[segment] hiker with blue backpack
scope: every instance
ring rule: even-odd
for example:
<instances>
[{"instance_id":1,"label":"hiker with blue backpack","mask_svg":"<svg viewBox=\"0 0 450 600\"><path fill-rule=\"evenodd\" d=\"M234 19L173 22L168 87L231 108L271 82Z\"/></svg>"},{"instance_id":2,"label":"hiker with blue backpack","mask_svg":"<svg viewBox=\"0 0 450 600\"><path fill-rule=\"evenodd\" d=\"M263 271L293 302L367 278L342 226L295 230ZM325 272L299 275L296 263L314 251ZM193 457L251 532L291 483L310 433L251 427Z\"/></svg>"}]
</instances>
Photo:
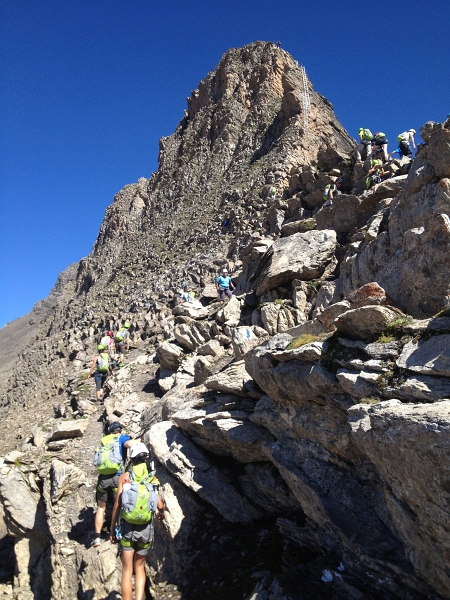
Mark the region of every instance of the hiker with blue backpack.
<instances>
[{"instance_id":1,"label":"hiker with blue backpack","mask_svg":"<svg viewBox=\"0 0 450 600\"><path fill-rule=\"evenodd\" d=\"M118 488L111 521L110 536L111 544L119 543L121 551L122 565L122 580L121 584L122 600L132 600L132 576L135 575L135 600L144 600L146 578L145 567L146 557L153 541L155 514L159 520L165 519L164 510L164 504L159 492L159 482L156 478L152 465L149 459L149 452L144 443L137 443L130 448L130 459L131 467L119 477Z\"/></svg>"},{"instance_id":2,"label":"hiker with blue backpack","mask_svg":"<svg viewBox=\"0 0 450 600\"><path fill-rule=\"evenodd\" d=\"M88 375L88 380L94 372L94 377L96 385L96 397L98 402L101 402L103 393L102 389L111 370L110 357L104 344L100 344L96 347L100 354L94 356L90 371Z\"/></svg>"},{"instance_id":3,"label":"hiker with blue backpack","mask_svg":"<svg viewBox=\"0 0 450 600\"><path fill-rule=\"evenodd\" d=\"M139 440L132 440L128 434L122 434L123 426L120 422L113 422L108 429L108 434L101 439L99 447L96 447L93 464L99 472L96 491L97 511L95 516L94 529L94 536L92 542L93 547L100 547L101 539L101 532L103 525L108 499L114 502L117 490L119 478L125 467L127 449L132 447L133 444L138 444Z\"/></svg>"}]
</instances>

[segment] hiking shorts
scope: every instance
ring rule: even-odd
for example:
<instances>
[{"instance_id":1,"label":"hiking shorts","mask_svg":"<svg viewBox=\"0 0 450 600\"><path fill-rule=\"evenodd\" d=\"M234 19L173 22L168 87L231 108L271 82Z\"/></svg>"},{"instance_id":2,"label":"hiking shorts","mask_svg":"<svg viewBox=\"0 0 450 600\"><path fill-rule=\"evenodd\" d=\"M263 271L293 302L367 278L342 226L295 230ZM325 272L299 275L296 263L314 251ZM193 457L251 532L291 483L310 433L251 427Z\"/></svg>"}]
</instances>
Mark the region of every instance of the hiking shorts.
<instances>
[{"instance_id":1,"label":"hiking shorts","mask_svg":"<svg viewBox=\"0 0 450 600\"><path fill-rule=\"evenodd\" d=\"M97 371L94 372L94 376L96 387L96 391L99 392L106 381L108 374L107 372L105 373Z\"/></svg>"},{"instance_id":2,"label":"hiking shorts","mask_svg":"<svg viewBox=\"0 0 450 600\"><path fill-rule=\"evenodd\" d=\"M385 138L380 138L377 140L372 142L373 145L377 147L381 147L386 144L388 144L388 140L384 137Z\"/></svg>"},{"instance_id":3,"label":"hiking shorts","mask_svg":"<svg viewBox=\"0 0 450 600\"><path fill-rule=\"evenodd\" d=\"M153 522L143 525L133 525L122 519L121 522L121 528L122 538L120 541L121 551L127 551L134 550L139 556L146 556L152 544L153 536Z\"/></svg>"},{"instance_id":4,"label":"hiking shorts","mask_svg":"<svg viewBox=\"0 0 450 600\"><path fill-rule=\"evenodd\" d=\"M119 478L119 474L109 475L105 475L99 474L96 491L96 501L107 502L109 497L114 501L117 490L118 482Z\"/></svg>"},{"instance_id":5,"label":"hiking shorts","mask_svg":"<svg viewBox=\"0 0 450 600\"><path fill-rule=\"evenodd\" d=\"M118 342L120 343L116 343L116 352L122 355L124 354L125 344L124 342Z\"/></svg>"},{"instance_id":6,"label":"hiking shorts","mask_svg":"<svg viewBox=\"0 0 450 600\"><path fill-rule=\"evenodd\" d=\"M226 295L229 299L230 298L232 297L232 293L230 289L228 288L219 288L219 296L221 301L224 301Z\"/></svg>"}]
</instances>

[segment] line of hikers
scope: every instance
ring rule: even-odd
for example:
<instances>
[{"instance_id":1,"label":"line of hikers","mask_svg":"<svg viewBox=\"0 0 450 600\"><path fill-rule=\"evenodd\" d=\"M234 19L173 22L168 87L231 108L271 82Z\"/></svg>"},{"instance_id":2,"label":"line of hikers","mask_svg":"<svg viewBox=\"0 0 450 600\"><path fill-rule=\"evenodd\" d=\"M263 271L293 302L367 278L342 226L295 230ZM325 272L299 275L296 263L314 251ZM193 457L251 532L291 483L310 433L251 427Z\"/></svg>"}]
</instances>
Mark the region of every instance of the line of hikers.
<instances>
[{"instance_id":1,"label":"line of hikers","mask_svg":"<svg viewBox=\"0 0 450 600\"><path fill-rule=\"evenodd\" d=\"M97 401L102 401L102 389L109 374L112 374L113 369L124 366L124 353L130 349L130 335L129 333L130 323L126 321L122 328L119 329L115 335L113 331L107 331L97 346L98 354L94 356L88 376L88 380L93 374L96 385L96 395Z\"/></svg>"},{"instance_id":2,"label":"line of hikers","mask_svg":"<svg viewBox=\"0 0 450 600\"><path fill-rule=\"evenodd\" d=\"M154 524L155 516L162 521L165 517L165 506L159 491L159 484L148 449L140 439L131 439L129 435L123 433L123 424L114 421L109 427L107 435L103 436L95 451L93 463L98 472L98 478L96 492L97 509L94 522L94 534L91 545L95 548L101 546L101 535L108 501L114 502L109 530L109 541L113 544L118 544L122 562L122 575L121 588L123 600L132 600L132 576L135 575L135 600L144 600L146 578L145 565L146 558L154 538Z\"/></svg>"},{"instance_id":3,"label":"line of hikers","mask_svg":"<svg viewBox=\"0 0 450 600\"><path fill-rule=\"evenodd\" d=\"M417 132L413 129L405 131L397 136L398 148L388 154L388 141L384 132L377 132L373 135L369 128L359 128L358 132L359 138L359 143L356 149L356 163L361 163L366 160L366 168L368 175L366 179L366 189L369 189L386 178L392 176L389 172L384 170L383 163L392 159L393 154L398 154L400 159L404 157L412 159L412 153L411 145L416 148L414 136ZM335 196L339 195L343 180L340 176L334 182L326 186L323 193L323 198L326 206L332 206L332 201Z\"/></svg>"}]
</instances>

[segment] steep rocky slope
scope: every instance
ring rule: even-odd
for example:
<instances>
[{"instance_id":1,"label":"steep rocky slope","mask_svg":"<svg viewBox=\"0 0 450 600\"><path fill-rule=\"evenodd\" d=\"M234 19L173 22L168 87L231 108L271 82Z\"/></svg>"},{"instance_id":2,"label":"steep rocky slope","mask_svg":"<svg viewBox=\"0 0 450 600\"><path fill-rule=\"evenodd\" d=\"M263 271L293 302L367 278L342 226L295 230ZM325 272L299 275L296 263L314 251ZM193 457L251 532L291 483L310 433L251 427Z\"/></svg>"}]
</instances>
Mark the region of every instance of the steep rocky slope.
<instances>
[{"instance_id":1,"label":"steep rocky slope","mask_svg":"<svg viewBox=\"0 0 450 600\"><path fill-rule=\"evenodd\" d=\"M168 513L167 526L157 527L155 549L150 559L149 597L279 600L317 598L449 599L448 521L450 320L447 315L450 277L446 268L450 235L450 124L427 123L420 132L426 144L410 166L408 159L387 165L393 177L364 192L367 166L351 158L355 144L337 120L329 102L313 90L298 62L273 44L260 42L228 52L188 99L188 110L173 135L160 141L159 171L119 192L107 212L92 253L63 275L35 330L22 334L21 324L9 325L0 335L16 335L19 358L8 377L3 376L0 475L1 550L6 556L14 542L15 568L5 562L3 592L13 598L119 598L120 562L106 538L98 550L89 547L94 509L95 472L89 464L104 423L120 419L132 435L143 435L156 459ZM86 373L100 333L127 320L132 323L133 350L124 367L108 380L105 406L96 404ZM223 264L232 271L236 294L224 307L217 301L213 281ZM322 189L338 175L344 179L343 194L324 207ZM195 303L178 304L182 285L190 284L198 294Z\"/></svg>"}]
</instances>

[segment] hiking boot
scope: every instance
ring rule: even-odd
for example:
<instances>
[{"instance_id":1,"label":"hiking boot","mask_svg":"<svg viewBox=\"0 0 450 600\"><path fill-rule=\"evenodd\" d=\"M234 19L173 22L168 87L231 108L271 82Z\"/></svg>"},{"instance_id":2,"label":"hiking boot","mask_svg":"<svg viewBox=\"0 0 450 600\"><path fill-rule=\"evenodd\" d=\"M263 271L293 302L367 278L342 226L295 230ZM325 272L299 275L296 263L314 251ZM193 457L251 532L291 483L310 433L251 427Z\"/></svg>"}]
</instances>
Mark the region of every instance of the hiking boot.
<instances>
[{"instance_id":1,"label":"hiking boot","mask_svg":"<svg viewBox=\"0 0 450 600\"><path fill-rule=\"evenodd\" d=\"M97 536L92 539L92 547L96 548L100 546L101 544L101 538L98 536Z\"/></svg>"},{"instance_id":2,"label":"hiking boot","mask_svg":"<svg viewBox=\"0 0 450 600\"><path fill-rule=\"evenodd\" d=\"M123 362L119 363L118 367L119 366L120 367L124 367L124 363Z\"/></svg>"}]
</instances>

